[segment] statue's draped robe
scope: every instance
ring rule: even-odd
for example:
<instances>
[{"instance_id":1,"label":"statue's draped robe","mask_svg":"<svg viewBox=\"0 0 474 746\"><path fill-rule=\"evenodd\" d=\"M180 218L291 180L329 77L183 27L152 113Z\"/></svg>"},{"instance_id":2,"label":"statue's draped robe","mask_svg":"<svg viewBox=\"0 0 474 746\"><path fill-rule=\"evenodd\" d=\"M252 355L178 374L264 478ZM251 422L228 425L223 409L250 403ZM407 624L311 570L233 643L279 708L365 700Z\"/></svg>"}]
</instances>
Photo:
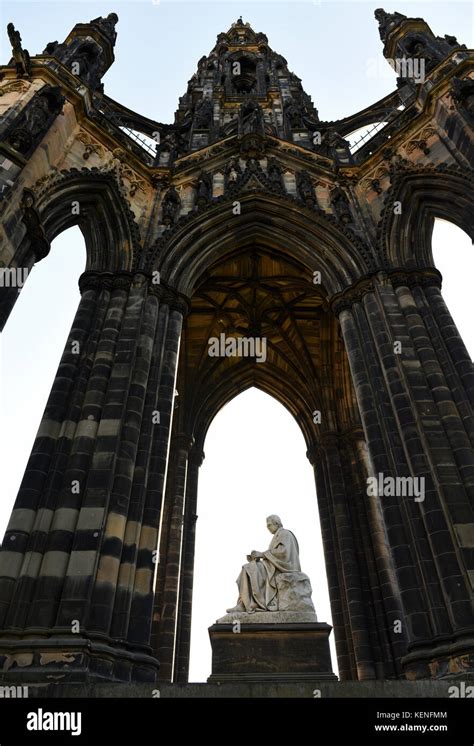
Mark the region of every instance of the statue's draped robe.
<instances>
[{"instance_id":1,"label":"statue's draped robe","mask_svg":"<svg viewBox=\"0 0 474 746\"><path fill-rule=\"evenodd\" d=\"M239 597L247 612L256 610L273 611L278 610L276 575L280 572L301 572L297 540L291 531L280 527L273 536L268 550L264 552L264 559L254 560L243 566L237 581L239 589Z\"/></svg>"}]
</instances>

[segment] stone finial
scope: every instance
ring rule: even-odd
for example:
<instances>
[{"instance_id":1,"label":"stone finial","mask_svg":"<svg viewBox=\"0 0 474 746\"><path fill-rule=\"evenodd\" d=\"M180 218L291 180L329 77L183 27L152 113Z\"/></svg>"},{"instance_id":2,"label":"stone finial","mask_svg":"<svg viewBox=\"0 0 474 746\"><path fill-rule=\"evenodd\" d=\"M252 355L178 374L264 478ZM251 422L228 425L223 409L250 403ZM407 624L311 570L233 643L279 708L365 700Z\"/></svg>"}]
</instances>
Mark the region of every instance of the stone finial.
<instances>
[{"instance_id":1,"label":"stone finial","mask_svg":"<svg viewBox=\"0 0 474 746\"><path fill-rule=\"evenodd\" d=\"M16 68L17 73L17 77L29 77L31 68L30 56L28 50L24 49L23 50L21 36L18 30L16 30L13 23L9 23L7 26L7 32L12 48L12 53Z\"/></svg>"},{"instance_id":2,"label":"stone finial","mask_svg":"<svg viewBox=\"0 0 474 746\"><path fill-rule=\"evenodd\" d=\"M119 19L117 13L111 12L106 18L100 17L91 20L90 23L99 27L102 33L114 44L117 36L115 29L115 27Z\"/></svg>"},{"instance_id":3,"label":"stone finial","mask_svg":"<svg viewBox=\"0 0 474 746\"><path fill-rule=\"evenodd\" d=\"M374 11L374 15L379 23L379 32L381 40L385 42L388 35L401 21L408 17L397 12L391 13L387 13L383 8L379 8Z\"/></svg>"}]
</instances>

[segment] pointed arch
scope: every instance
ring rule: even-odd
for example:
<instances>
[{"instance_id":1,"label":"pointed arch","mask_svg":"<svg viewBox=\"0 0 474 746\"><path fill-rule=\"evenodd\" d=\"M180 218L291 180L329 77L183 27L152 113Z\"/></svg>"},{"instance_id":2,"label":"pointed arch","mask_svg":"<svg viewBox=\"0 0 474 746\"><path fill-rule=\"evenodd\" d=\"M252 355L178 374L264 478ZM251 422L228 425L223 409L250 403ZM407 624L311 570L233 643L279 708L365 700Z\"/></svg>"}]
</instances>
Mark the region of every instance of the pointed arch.
<instances>
[{"instance_id":1,"label":"pointed arch","mask_svg":"<svg viewBox=\"0 0 474 746\"><path fill-rule=\"evenodd\" d=\"M191 295L199 279L210 265L225 256L230 251L258 244L268 249L288 252L312 273L316 270L321 271L328 296L338 292L375 268L372 255L365 243L331 216L327 215L320 209L312 210L301 205L294 199L250 191L223 199L217 199L208 207L188 215L180 221L158 241L150 255L149 263L145 270L158 269L164 281L185 295ZM234 215L232 209L236 199L240 204L240 215Z\"/></svg>"},{"instance_id":2,"label":"pointed arch","mask_svg":"<svg viewBox=\"0 0 474 746\"><path fill-rule=\"evenodd\" d=\"M83 168L79 170L74 168L67 171L62 171L39 181L32 188L24 189L15 212L15 228L9 264L13 271L16 267L23 269L28 276L35 264L48 256L52 241L65 230L78 225L85 240L86 252L86 270L115 272L130 269L141 250L139 230L119 179L115 173ZM18 296L15 288L7 287L0 300L0 331L4 327Z\"/></svg>"},{"instance_id":3,"label":"pointed arch","mask_svg":"<svg viewBox=\"0 0 474 746\"><path fill-rule=\"evenodd\" d=\"M431 240L435 217L442 218L455 224L463 230L474 240L474 214L472 207L474 200L474 174L471 170L464 173L455 166L423 167L401 168L392 179L392 186L385 199L385 203L378 229L378 236L386 266L391 267L420 268L434 266L431 244ZM399 211L393 208L397 202L400 206Z\"/></svg>"},{"instance_id":4,"label":"pointed arch","mask_svg":"<svg viewBox=\"0 0 474 746\"><path fill-rule=\"evenodd\" d=\"M315 430L311 416L314 406L315 393L310 391L303 381L301 390L295 391L286 386L282 371L275 366L270 367L266 365L256 369L247 368L241 371L238 365L228 370L222 377L217 387L212 387L212 391L208 391L205 396L199 399L198 406L194 412L190 407L189 416L193 419L194 431L197 436L197 446L203 448L208 430L214 419L223 407L241 393L253 387L267 394L281 404L293 417L301 430L308 450L316 439Z\"/></svg>"},{"instance_id":5,"label":"pointed arch","mask_svg":"<svg viewBox=\"0 0 474 746\"><path fill-rule=\"evenodd\" d=\"M74 169L63 171L44 185L37 194L35 205L40 215L47 239L51 242L59 233L77 224L85 239L87 255L86 270L105 271L129 270L132 266L134 254L138 253L140 248L140 239L139 230L133 214L115 175L110 172L104 173L96 169Z\"/></svg>"},{"instance_id":6,"label":"pointed arch","mask_svg":"<svg viewBox=\"0 0 474 746\"><path fill-rule=\"evenodd\" d=\"M432 239L432 248L435 265L443 276L442 295L445 303L469 354L474 360L474 334L471 321L472 286L472 278L474 274L474 255L472 251L472 245L467 234L451 222L435 218Z\"/></svg>"}]
</instances>

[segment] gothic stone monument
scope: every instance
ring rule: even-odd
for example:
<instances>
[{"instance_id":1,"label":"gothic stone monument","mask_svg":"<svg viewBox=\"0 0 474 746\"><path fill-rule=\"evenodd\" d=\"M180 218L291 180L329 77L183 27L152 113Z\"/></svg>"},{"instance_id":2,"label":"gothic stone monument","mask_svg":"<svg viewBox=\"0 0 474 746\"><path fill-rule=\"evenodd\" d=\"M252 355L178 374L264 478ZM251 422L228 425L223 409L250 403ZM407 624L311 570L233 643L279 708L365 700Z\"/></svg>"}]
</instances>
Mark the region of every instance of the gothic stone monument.
<instances>
[{"instance_id":1,"label":"gothic stone monument","mask_svg":"<svg viewBox=\"0 0 474 746\"><path fill-rule=\"evenodd\" d=\"M301 572L298 542L292 532L283 528L281 520L277 515L267 517L267 526L273 537L268 550L264 552L252 551L237 580L239 595L237 605L231 609L209 629L213 655L210 682L298 681L337 680L332 671L328 639L331 628L327 624L318 623L311 596L312 592L309 578Z\"/></svg>"},{"instance_id":2,"label":"gothic stone monument","mask_svg":"<svg viewBox=\"0 0 474 746\"><path fill-rule=\"evenodd\" d=\"M266 36L240 19L218 36L214 49L199 61L171 123L156 122L108 97L101 80L114 61L117 15L76 24L63 42L51 41L40 54L28 53L13 22L8 27L13 57L0 68L0 264L2 278L0 320L3 328L19 293L10 280L19 269L34 283L36 262L47 261L51 240L75 224L83 231L88 262L79 282L81 298L6 532L0 556L0 671L14 681L186 681L188 677L198 479L206 432L216 413L236 394L254 385L282 402L299 423L315 476L340 676L342 680L461 677L474 670L474 370L444 301L430 246L434 217L448 219L474 238L473 186L474 56L452 36L436 37L423 19L377 10L382 53L390 62L401 61L397 89L365 109L333 122L324 120L283 56L272 50ZM222 335L235 340L266 340L266 356L209 356L208 340ZM424 501L405 494L367 494L367 478L424 479ZM367 125L376 125L356 147L346 137Z\"/></svg>"}]
</instances>

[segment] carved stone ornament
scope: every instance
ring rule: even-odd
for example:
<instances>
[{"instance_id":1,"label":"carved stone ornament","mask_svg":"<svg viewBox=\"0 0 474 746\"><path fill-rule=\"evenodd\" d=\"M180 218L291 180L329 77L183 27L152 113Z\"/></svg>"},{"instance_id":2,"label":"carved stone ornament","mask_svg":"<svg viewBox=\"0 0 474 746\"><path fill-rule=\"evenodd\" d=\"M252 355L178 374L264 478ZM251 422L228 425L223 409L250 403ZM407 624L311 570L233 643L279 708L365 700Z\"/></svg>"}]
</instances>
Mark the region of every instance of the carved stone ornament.
<instances>
[{"instance_id":1,"label":"carved stone ornament","mask_svg":"<svg viewBox=\"0 0 474 746\"><path fill-rule=\"evenodd\" d=\"M29 77L31 72L31 65L30 56L28 50L24 49L23 50L21 37L19 31L16 30L13 23L9 23L7 26L7 31L12 48L13 59L16 67L17 77Z\"/></svg>"},{"instance_id":2,"label":"carved stone ornament","mask_svg":"<svg viewBox=\"0 0 474 746\"><path fill-rule=\"evenodd\" d=\"M174 186L171 186L169 190L166 193L162 205L162 219L164 224L168 226L174 222L180 210L181 202L179 195Z\"/></svg>"},{"instance_id":3,"label":"carved stone ornament","mask_svg":"<svg viewBox=\"0 0 474 746\"><path fill-rule=\"evenodd\" d=\"M50 244L46 237L39 213L35 207L35 195L31 190L25 189L22 196L21 205L23 212L22 220L26 227L26 234L31 243L31 248L34 254L36 262L39 261L47 256L50 250Z\"/></svg>"}]
</instances>

